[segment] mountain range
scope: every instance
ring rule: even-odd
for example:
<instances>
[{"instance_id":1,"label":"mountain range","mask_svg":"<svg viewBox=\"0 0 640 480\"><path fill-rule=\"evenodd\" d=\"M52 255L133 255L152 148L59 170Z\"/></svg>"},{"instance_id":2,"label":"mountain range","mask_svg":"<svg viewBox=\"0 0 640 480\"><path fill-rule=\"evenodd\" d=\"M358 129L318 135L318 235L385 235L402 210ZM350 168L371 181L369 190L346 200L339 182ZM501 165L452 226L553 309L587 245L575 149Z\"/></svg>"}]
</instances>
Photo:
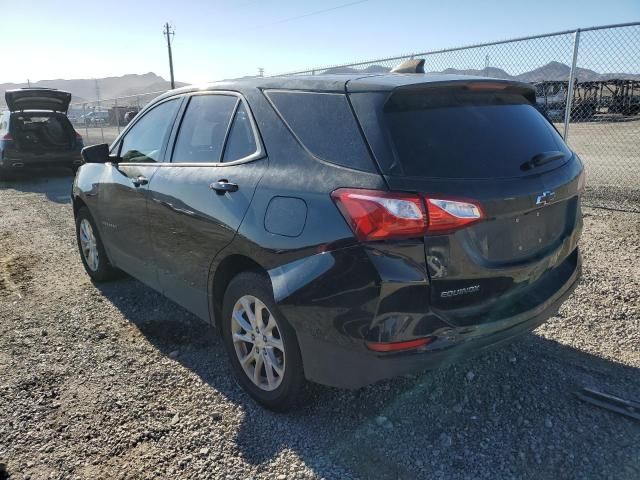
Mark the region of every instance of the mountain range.
<instances>
[{"instance_id":1,"label":"mountain range","mask_svg":"<svg viewBox=\"0 0 640 480\"><path fill-rule=\"evenodd\" d=\"M92 79L65 79L43 80L30 83L31 87L57 88L72 93L72 103L82 103L96 100L98 96L102 99L109 99L145 93L164 91L170 89L170 82L155 73L150 72L145 74L128 74L123 76ZM0 103L4 103L4 91L11 89L28 87L28 83L1 83L0 88ZM188 84L181 82L175 82L177 88Z\"/></svg>"},{"instance_id":2,"label":"mountain range","mask_svg":"<svg viewBox=\"0 0 640 480\"><path fill-rule=\"evenodd\" d=\"M31 83L31 87L40 87L55 88L73 93L72 103L82 103L96 100L98 96L102 99L110 99L121 97L168 90L170 86L169 82L153 72L142 74L130 74L122 76L93 79L66 79L44 80ZM501 68L489 67L482 69L457 69L449 68L437 73L472 75L517 80L525 82L537 82L545 80L568 80L570 69L569 65L553 61L541 67L516 75L511 75ZM577 67L576 72L577 81L594 81L618 78L640 80L640 74L622 73L599 73L588 69ZM388 67L374 64L359 70L349 67L337 67L324 70L324 73L384 73L390 71ZM4 105L4 92L10 89L28 87L27 83L1 83L0 88L0 105ZM176 87L188 85L182 82L176 82ZM145 98L144 103L149 100Z\"/></svg>"},{"instance_id":3,"label":"mountain range","mask_svg":"<svg viewBox=\"0 0 640 480\"><path fill-rule=\"evenodd\" d=\"M570 72L570 67L564 63L553 61L545 65L535 69L516 75L511 75L501 68L493 67L487 67L483 69L458 69L450 68L437 72L428 72L431 73L437 73L471 75L516 80L526 82L555 81L568 80ZM578 81L597 81L613 79L629 79L640 80L640 74L620 73L599 73L589 69L576 67L576 77ZM379 65L372 65L363 69L357 70L350 67L337 67L324 70L323 73L381 73L388 72L390 68Z\"/></svg>"}]
</instances>

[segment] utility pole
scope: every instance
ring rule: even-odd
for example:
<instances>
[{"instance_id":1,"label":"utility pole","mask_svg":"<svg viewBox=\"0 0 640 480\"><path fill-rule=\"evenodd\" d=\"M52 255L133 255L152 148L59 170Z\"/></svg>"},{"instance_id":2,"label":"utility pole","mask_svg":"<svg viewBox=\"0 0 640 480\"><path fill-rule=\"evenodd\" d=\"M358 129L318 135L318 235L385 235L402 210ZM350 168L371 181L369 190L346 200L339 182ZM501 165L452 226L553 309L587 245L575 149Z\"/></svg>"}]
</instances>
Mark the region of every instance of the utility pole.
<instances>
[{"instance_id":1,"label":"utility pole","mask_svg":"<svg viewBox=\"0 0 640 480\"><path fill-rule=\"evenodd\" d=\"M172 39L175 34L175 32L171 30L171 27L167 21L164 26L163 34L167 37L167 44L169 61L170 73L171 89L175 88L174 74L173 69L172 52L171 45Z\"/></svg>"},{"instance_id":2,"label":"utility pole","mask_svg":"<svg viewBox=\"0 0 640 480\"><path fill-rule=\"evenodd\" d=\"M28 79L27 78L28 88L31 88L30 80Z\"/></svg>"}]
</instances>

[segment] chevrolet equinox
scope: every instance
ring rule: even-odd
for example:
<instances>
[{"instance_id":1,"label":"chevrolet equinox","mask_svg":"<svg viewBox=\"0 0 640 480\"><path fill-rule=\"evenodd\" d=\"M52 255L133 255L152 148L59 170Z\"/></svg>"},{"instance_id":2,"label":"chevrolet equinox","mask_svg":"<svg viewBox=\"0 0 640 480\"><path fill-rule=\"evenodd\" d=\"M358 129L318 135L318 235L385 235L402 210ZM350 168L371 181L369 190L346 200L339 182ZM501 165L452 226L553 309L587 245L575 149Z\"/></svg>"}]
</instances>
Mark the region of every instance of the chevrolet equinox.
<instances>
[{"instance_id":1,"label":"chevrolet equinox","mask_svg":"<svg viewBox=\"0 0 640 480\"><path fill-rule=\"evenodd\" d=\"M88 146L72 189L79 250L88 275L96 282L112 279L120 270L128 273L218 328L238 382L255 399L271 409L284 410L297 403L307 380L337 387L356 388L391 377L434 368L467 358L530 331L555 314L577 283L581 269L578 241L582 227L580 199L584 184L583 163L536 107L535 88L524 83L466 76L392 73L377 75L341 75L258 78L182 88L165 93L143 108L112 145Z\"/></svg>"}]
</instances>

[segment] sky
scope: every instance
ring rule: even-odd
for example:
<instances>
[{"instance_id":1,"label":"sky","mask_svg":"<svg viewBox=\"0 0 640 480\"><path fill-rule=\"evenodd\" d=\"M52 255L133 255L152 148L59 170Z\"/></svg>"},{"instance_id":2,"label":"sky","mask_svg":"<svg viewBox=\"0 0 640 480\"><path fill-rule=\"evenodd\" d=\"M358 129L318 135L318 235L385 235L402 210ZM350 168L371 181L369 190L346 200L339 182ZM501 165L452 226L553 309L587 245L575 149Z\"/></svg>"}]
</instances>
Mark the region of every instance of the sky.
<instances>
[{"instance_id":1,"label":"sky","mask_svg":"<svg viewBox=\"0 0 640 480\"><path fill-rule=\"evenodd\" d=\"M0 82L20 82L62 78L96 78L134 73L155 72L168 80L169 72L163 24L168 21L175 30L173 49L175 77L177 81L196 83L256 74L263 67L266 75L314 67L471 44L597 25L640 21L640 0L533 0L529 1L467 0L226 0L184 0L180 1L144 0L73 1L69 0L0 0L0 47L2 63Z\"/></svg>"}]
</instances>

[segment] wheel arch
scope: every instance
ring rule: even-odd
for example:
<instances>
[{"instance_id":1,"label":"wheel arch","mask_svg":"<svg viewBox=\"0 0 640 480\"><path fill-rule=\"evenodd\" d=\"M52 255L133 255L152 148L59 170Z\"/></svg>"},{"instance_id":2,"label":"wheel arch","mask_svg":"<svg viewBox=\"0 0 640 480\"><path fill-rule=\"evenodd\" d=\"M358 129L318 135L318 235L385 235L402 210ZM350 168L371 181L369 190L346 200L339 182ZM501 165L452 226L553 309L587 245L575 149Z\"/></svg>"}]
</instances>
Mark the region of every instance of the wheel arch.
<instances>
[{"instance_id":1,"label":"wheel arch","mask_svg":"<svg viewBox=\"0 0 640 480\"><path fill-rule=\"evenodd\" d=\"M78 211L83 207L87 207L88 208L86 203L84 202L80 196L74 194L73 199L73 209L74 217L77 216Z\"/></svg>"},{"instance_id":2,"label":"wheel arch","mask_svg":"<svg viewBox=\"0 0 640 480\"><path fill-rule=\"evenodd\" d=\"M248 271L255 271L264 275L271 282L269 275L266 269L253 259L243 254L233 253L221 259L210 273L209 278L209 304L210 320L213 326L217 327L217 321L221 316L225 292L231 280L240 273Z\"/></svg>"}]
</instances>

